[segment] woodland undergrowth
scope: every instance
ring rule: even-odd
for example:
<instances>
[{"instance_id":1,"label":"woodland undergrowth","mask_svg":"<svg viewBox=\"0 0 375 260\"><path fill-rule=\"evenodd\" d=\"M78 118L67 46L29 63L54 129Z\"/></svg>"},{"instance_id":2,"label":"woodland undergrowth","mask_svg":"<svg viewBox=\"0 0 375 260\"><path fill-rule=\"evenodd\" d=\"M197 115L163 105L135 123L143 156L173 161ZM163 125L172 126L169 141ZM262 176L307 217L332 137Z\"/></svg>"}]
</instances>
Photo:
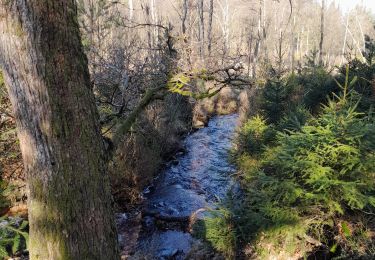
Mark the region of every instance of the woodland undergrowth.
<instances>
[{"instance_id":1,"label":"woodland undergrowth","mask_svg":"<svg viewBox=\"0 0 375 260\"><path fill-rule=\"evenodd\" d=\"M335 74L328 72L326 68L315 65L306 66L301 72L287 75L279 75L273 70L260 88L260 93L257 99L259 109L249 117L238 132L236 147L233 152L233 159L238 167L237 177L241 185L243 194L241 199L228 197L228 201L223 204L223 208L205 221L205 240L215 249L230 259L241 257L248 259L314 259L351 259L356 258L371 259L375 258L375 121L373 108L375 93L371 79L375 69L372 56L367 58L367 63L354 60L347 65L337 69Z\"/></svg>"}]
</instances>

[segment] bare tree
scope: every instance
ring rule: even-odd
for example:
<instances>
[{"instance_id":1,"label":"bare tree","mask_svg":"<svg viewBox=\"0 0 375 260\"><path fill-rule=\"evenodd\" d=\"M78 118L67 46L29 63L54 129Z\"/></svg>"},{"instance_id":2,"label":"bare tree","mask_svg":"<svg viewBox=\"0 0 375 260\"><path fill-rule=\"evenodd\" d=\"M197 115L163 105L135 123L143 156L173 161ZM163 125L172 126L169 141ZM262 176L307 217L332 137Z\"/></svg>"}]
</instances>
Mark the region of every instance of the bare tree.
<instances>
[{"instance_id":1,"label":"bare tree","mask_svg":"<svg viewBox=\"0 0 375 260\"><path fill-rule=\"evenodd\" d=\"M222 63L224 62L224 58L227 54L230 47L229 36L230 31L229 26L230 19L229 18L230 13L229 4L228 0L224 0L224 3L221 2L221 0L219 0L217 1L221 11L221 17L219 18L218 19L222 32L223 38L224 38L223 45L223 52Z\"/></svg>"},{"instance_id":2,"label":"bare tree","mask_svg":"<svg viewBox=\"0 0 375 260\"><path fill-rule=\"evenodd\" d=\"M134 8L133 5L133 0L128 0L129 10L129 20L132 21L133 21Z\"/></svg>"},{"instance_id":3,"label":"bare tree","mask_svg":"<svg viewBox=\"0 0 375 260\"><path fill-rule=\"evenodd\" d=\"M212 0L210 0L209 10L208 27L208 55L211 56L212 42L212 29L213 21L214 5L214 1Z\"/></svg>"},{"instance_id":4,"label":"bare tree","mask_svg":"<svg viewBox=\"0 0 375 260\"><path fill-rule=\"evenodd\" d=\"M321 21L320 34L319 51L319 64L322 65L323 65L323 57L324 53L323 52L324 34L324 29L325 11L325 0L322 0L321 5L322 3L321 10L321 16L320 23Z\"/></svg>"},{"instance_id":5,"label":"bare tree","mask_svg":"<svg viewBox=\"0 0 375 260\"><path fill-rule=\"evenodd\" d=\"M204 16L204 1L202 0L198 0L198 5L199 21L199 25L198 29L199 33L199 39L198 37L199 43L199 47L200 59L203 60L204 60L205 52L205 35Z\"/></svg>"},{"instance_id":6,"label":"bare tree","mask_svg":"<svg viewBox=\"0 0 375 260\"><path fill-rule=\"evenodd\" d=\"M185 34L186 34L186 23L188 11L188 0L183 0L183 5L182 22L182 33Z\"/></svg>"}]
</instances>

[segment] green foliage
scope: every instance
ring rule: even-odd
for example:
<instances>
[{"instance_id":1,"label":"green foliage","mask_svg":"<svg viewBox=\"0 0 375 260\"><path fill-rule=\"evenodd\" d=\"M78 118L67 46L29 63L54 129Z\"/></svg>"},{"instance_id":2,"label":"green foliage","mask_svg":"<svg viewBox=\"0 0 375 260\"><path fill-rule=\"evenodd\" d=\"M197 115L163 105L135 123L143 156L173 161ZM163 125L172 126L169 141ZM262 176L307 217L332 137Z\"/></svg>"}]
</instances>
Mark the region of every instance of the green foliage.
<instances>
[{"instance_id":1,"label":"green foliage","mask_svg":"<svg viewBox=\"0 0 375 260\"><path fill-rule=\"evenodd\" d=\"M374 132L374 123L361 118L361 114L355 112L355 106L332 101L324 109L324 113L310 124L302 127L301 131L290 134L280 134L278 142L278 152L263 160L263 168L272 168L275 172L271 176L279 182L291 188L289 192L284 189L284 195L278 194L278 198L283 198L283 202L294 204L297 200L301 208L305 203L307 212L312 204L317 204L328 214L344 213L345 208L360 209L370 206L375 206L375 197L371 195L375 186L374 170L375 170L373 149L374 145L373 138L369 138Z\"/></svg>"},{"instance_id":2,"label":"green foliage","mask_svg":"<svg viewBox=\"0 0 375 260\"><path fill-rule=\"evenodd\" d=\"M369 39L366 44L367 48L364 53L367 63L356 59L349 62L348 66L349 72L349 78L357 78L355 84L353 84L353 88L361 97L358 107L361 111L368 111L373 105L375 101L375 91L373 79L375 72L374 54L375 52L375 42ZM346 70L346 66L340 67L341 76L337 78L339 82L343 83L345 79L344 74L345 76Z\"/></svg>"},{"instance_id":3,"label":"green foliage","mask_svg":"<svg viewBox=\"0 0 375 260\"><path fill-rule=\"evenodd\" d=\"M339 93L339 89L333 78L324 68L319 67L312 70L308 70L301 74L298 79L298 83L303 86L303 98L302 100L304 105L309 109L313 111L317 111L322 103L326 103L327 97L332 97L332 93Z\"/></svg>"},{"instance_id":4,"label":"green foliage","mask_svg":"<svg viewBox=\"0 0 375 260\"><path fill-rule=\"evenodd\" d=\"M202 220L198 221L194 227L194 235L197 237L202 239L218 252L219 252L227 258L225 259L234 259L236 250L236 239L235 228L233 220L233 216L231 212L224 208L217 210L213 210L209 211L209 215Z\"/></svg>"},{"instance_id":5,"label":"green foliage","mask_svg":"<svg viewBox=\"0 0 375 260\"><path fill-rule=\"evenodd\" d=\"M311 51L305 56L306 60L306 64L307 68L314 69L319 67L318 62L319 54L319 50L315 49Z\"/></svg>"},{"instance_id":6,"label":"green foliage","mask_svg":"<svg viewBox=\"0 0 375 260\"><path fill-rule=\"evenodd\" d=\"M274 124L277 128L282 130L281 126L291 130L297 128L304 124L309 117L311 116L309 111L316 111L322 102L332 90L339 91L336 83L332 77L322 69L318 68L313 70L307 70L302 74L298 75L292 74L289 76L282 79L273 79L267 81L261 95L261 102L260 106L262 110L262 115L266 118L268 123ZM330 87L334 84L335 88ZM276 126L280 124L280 128ZM323 86L320 85L324 82Z\"/></svg>"},{"instance_id":7,"label":"green foliage","mask_svg":"<svg viewBox=\"0 0 375 260\"><path fill-rule=\"evenodd\" d=\"M27 248L28 236L28 222L20 218L14 217L2 217L0 220L0 257L3 258L14 255L18 252L22 251Z\"/></svg>"},{"instance_id":8,"label":"green foliage","mask_svg":"<svg viewBox=\"0 0 375 260\"><path fill-rule=\"evenodd\" d=\"M341 92L340 96L335 95L322 106L320 114L314 117L302 106L290 110L276 125L278 130L276 142L266 142L264 136L267 129L272 128L259 116L252 118L243 126L239 139L244 150L239 150L241 154L238 159L242 183L246 193L246 197L237 214L242 217L237 223L238 234L246 241L253 240L258 256L270 257L279 250L284 250L293 255L298 251L307 253L311 248L306 247L311 236L324 244L332 240L327 229L337 230L337 226L333 225L332 219L341 218L350 212L375 212L375 130L375 122L372 115L358 112L358 93L347 90L356 84L355 77L349 84L349 74L347 73L344 86L338 86ZM335 253L339 245L342 251L360 254L356 247L363 242L364 232L353 232L344 221L340 228L343 239L336 241L337 245L332 245L331 252ZM313 95L311 99L316 102L323 96ZM361 254L371 254L366 250ZM268 246L268 250L263 250L264 246Z\"/></svg>"},{"instance_id":9,"label":"green foliage","mask_svg":"<svg viewBox=\"0 0 375 260\"><path fill-rule=\"evenodd\" d=\"M375 257L375 244L371 235L372 231L369 228L369 223L373 222L375 218L370 218L366 215L367 221L364 219L359 219L354 222L350 222L344 221L341 222L341 229L339 242L343 249L342 257L345 258L345 257L349 258L353 255L353 251L357 255L366 255L370 256Z\"/></svg>"},{"instance_id":10,"label":"green foliage","mask_svg":"<svg viewBox=\"0 0 375 260\"><path fill-rule=\"evenodd\" d=\"M264 88L263 93L263 99L261 107L264 111L265 115L267 119L270 123L277 123L281 118L283 114L287 109L288 103L289 90L286 84L282 80L276 79L278 80L268 80Z\"/></svg>"},{"instance_id":11,"label":"green foliage","mask_svg":"<svg viewBox=\"0 0 375 260\"><path fill-rule=\"evenodd\" d=\"M186 73L179 73L173 76L169 79L167 83L167 87L168 91L172 93L176 93L181 95L191 97L197 100L213 97L220 92L221 88L205 90L204 87L204 81L212 80L213 78L212 76L207 74L208 73L205 70L194 72L188 74ZM193 81L197 84L192 84Z\"/></svg>"},{"instance_id":12,"label":"green foliage","mask_svg":"<svg viewBox=\"0 0 375 260\"><path fill-rule=\"evenodd\" d=\"M374 40L369 37L371 36L365 35L365 51L363 52L363 56L364 56L366 60L368 65L370 65L370 66L374 64L375 52L375 42Z\"/></svg>"},{"instance_id":13,"label":"green foliage","mask_svg":"<svg viewBox=\"0 0 375 260\"><path fill-rule=\"evenodd\" d=\"M238 141L241 148L253 155L260 154L263 149L265 144L272 142L275 133L272 127L267 124L265 119L261 115L256 115L250 119L244 124L239 133L239 137Z\"/></svg>"},{"instance_id":14,"label":"green foliage","mask_svg":"<svg viewBox=\"0 0 375 260\"><path fill-rule=\"evenodd\" d=\"M7 184L3 181L2 181L0 177L0 210L4 209L9 207L9 203L8 199L6 199L5 195L7 192L9 188Z\"/></svg>"},{"instance_id":15,"label":"green foliage","mask_svg":"<svg viewBox=\"0 0 375 260\"><path fill-rule=\"evenodd\" d=\"M304 106L300 105L299 105L295 107L294 107L283 116L280 121L277 127L278 131L296 131L301 130L301 129L312 117L311 113Z\"/></svg>"}]
</instances>

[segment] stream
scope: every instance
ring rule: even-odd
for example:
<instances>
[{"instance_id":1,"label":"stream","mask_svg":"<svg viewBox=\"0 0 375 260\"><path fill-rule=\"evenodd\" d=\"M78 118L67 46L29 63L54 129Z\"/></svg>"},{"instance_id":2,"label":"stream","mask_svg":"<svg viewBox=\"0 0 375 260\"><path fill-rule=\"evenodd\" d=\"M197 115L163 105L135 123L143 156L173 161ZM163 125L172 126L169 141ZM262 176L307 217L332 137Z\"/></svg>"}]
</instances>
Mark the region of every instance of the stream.
<instances>
[{"instance_id":1,"label":"stream","mask_svg":"<svg viewBox=\"0 0 375 260\"><path fill-rule=\"evenodd\" d=\"M134 218L128 218L126 214L118 215L119 239L122 251L131 251L125 259L183 259L189 251L192 244L195 240L189 232L189 221L192 215L196 214L198 218L204 215L204 208L215 208L218 202L224 199L229 190L237 185L230 176L235 170L234 166L229 163L228 157L238 120L238 114L218 116L211 118L207 127L198 130L185 138L185 153L177 155L176 160L169 162L160 175L151 186L146 189L143 194L145 198L141 214Z\"/></svg>"}]
</instances>

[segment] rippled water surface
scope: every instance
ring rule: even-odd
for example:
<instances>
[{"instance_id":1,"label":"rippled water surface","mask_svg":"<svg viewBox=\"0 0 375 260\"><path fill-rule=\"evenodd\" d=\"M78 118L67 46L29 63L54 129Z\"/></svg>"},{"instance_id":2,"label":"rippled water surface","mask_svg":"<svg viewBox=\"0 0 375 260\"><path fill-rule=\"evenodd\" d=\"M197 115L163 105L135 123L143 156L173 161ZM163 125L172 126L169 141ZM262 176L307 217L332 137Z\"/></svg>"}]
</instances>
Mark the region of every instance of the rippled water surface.
<instances>
[{"instance_id":1,"label":"rippled water surface","mask_svg":"<svg viewBox=\"0 0 375 260\"><path fill-rule=\"evenodd\" d=\"M207 127L198 130L187 137L185 141L186 153L178 156L176 161L169 164L164 170L151 188L145 190L144 216L142 220L142 233L137 239L136 253L134 258L145 257L149 259L183 259L194 240L189 233L178 225L160 228L157 224L158 219L176 220L188 218L199 209L210 207L214 207L216 202L225 198L228 191L233 185L230 175L235 171L234 167L228 161L228 152L231 147L235 129L238 121L238 116L234 115L218 116L211 119ZM126 237L122 240L126 243Z\"/></svg>"}]
</instances>

